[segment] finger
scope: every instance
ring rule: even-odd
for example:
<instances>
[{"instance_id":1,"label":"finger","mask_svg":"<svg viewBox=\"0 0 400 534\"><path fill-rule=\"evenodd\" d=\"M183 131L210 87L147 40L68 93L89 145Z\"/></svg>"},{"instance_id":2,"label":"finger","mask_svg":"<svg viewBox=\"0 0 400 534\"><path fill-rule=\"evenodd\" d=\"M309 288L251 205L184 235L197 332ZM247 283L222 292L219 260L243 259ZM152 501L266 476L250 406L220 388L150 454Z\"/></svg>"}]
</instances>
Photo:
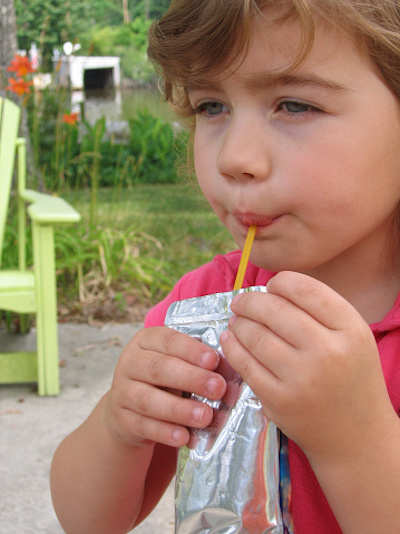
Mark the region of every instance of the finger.
<instances>
[{"instance_id":1,"label":"finger","mask_svg":"<svg viewBox=\"0 0 400 534\"><path fill-rule=\"evenodd\" d=\"M168 388L181 391L186 391L215 400L221 398L225 392L226 384L224 378L218 373L198 367L178 358L153 351L144 351L141 358L137 358L132 362L130 373L132 379L160 387Z\"/></svg>"},{"instance_id":2,"label":"finger","mask_svg":"<svg viewBox=\"0 0 400 534\"><path fill-rule=\"evenodd\" d=\"M234 333L237 340L246 350L274 375L282 381L288 376L289 371L292 372L294 367L298 367L299 359L296 349L289 343L279 335L267 327L245 317L236 317L235 315L229 325L229 330Z\"/></svg>"},{"instance_id":3,"label":"finger","mask_svg":"<svg viewBox=\"0 0 400 534\"><path fill-rule=\"evenodd\" d=\"M341 296L328 286L317 280L307 275L294 272L285 271L277 274L268 282L267 287L268 291L272 294L278 295L302 309L319 322L330 329L335 330L341 330L349 326L348 321L355 317L354 308Z\"/></svg>"},{"instance_id":4,"label":"finger","mask_svg":"<svg viewBox=\"0 0 400 534\"><path fill-rule=\"evenodd\" d=\"M190 436L189 428L175 424L161 421L148 417L137 414L127 409L125 411L125 415L127 419L127 426L129 429L130 435L135 437L134 441L145 441L159 443L174 447L182 447L188 443Z\"/></svg>"},{"instance_id":5,"label":"finger","mask_svg":"<svg viewBox=\"0 0 400 534\"><path fill-rule=\"evenodd\" d=\"M271 401L271 406L276 398L278 398L278 392L280 388L281 380L265 365L252 356L250 352L241 344L232 331L226 331L221 334L220 340L222 349L225 356L231 365L235 370L252 389L256 395L260 392Z\"/></svg>"},{"instance_id":6,"label":"finger","mask_svg":"<svg viewBox=\"0 0 400 534\"><path fill-rule=\"evenodd\" d=\"M217 352L200 341L193 338L186 334L181 333L166 327L154 327L141 330L131 341L137 343L140 348L147 351L153 350L168 355L176 357L203 368L215 370L219 363L219 356Z\"/></svg>"},{"instance_id":7,"label":"finger","mask_svg":"<svg viewBox=\"0 0 400 534\"><path fill-rule=\"evenodd\" d=\"M189 427L200 428L206 427L211 423L213 416L213 411L211 407L204 403L191 399L182 398L167 391L159 389L144 383L137 382L130 384L130 392L125 399L125 407L140 415L161 421L173 423Z\"/></svg>"},{"instance_id":8,"label":"finger","mask_svg":"<svg viewBox=\"0 0 400 534\"><path fill-rule=\"evenodd\" d=\"M246 347L250 348L257 345L264 350L268 347L265 343L272 343L276 346L288 345L301 349L308 345L310 339L317 340L326 334L326 327L301 308L282 296L269 293L255 292L251 293L244 293L237 296L232 303L231 309L235 314L229 322L229 328L232 328L237 336ZM247 318L254 322L254 325L235 321L236 316ZM268 334L268 339L259 339ZM280 343L274 336L280 339Z\"/></svg>"}]
</instances>

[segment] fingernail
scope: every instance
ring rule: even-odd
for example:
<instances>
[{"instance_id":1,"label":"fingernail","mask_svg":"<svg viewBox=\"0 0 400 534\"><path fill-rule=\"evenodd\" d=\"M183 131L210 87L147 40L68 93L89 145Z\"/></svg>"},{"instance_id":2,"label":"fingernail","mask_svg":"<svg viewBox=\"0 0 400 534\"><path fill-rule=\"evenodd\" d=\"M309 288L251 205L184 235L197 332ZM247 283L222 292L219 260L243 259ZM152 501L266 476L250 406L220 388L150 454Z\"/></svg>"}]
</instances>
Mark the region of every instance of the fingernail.
<instances>
[{"instance_id":1,"label":"fingernail","mask_svg":"<svg viewBox=\"0 0 400 534\"><path fill-rule=\"evenodd\" d=\"M195 421L200 422L202 421L204 416L205 408L200 406L196 406L192 411L192 417Z\"/></svg>"},{"instance_id":2,"label":"fingernail","mask_svg":"<svg viewBox=\"0 0 400 534\"><path fill-rule=\"evenodd\" d=\"M218 386L219 380L216 378L212 378L206 381L206 388L209 393L213 394L216 390Z\"/></svg>"},{"instance_id":3,"label":"fingernail","mask_svg":"<svg viewBox=\"0 0 400 534\"><path fill-rule=\"evenodd\" d=\"M201 363L204 367L208 367L211 363L214 364L215 362L215 356L218 355L216 352L206 352L202 354L201 359Z\"/></svg>"},{"instance_id":4,"label":"fingernail","mask_svg":"<svg viewBox=\"0 0 400 534\"><path fill-rule=\"evenodd\" d=\"M241 299L243 295L243 293L240 293L234 297L231 304L231 307L238 303L239 299Z\"/></svg>"},{"instance_id":5,"label":"fingernail","mask_svg":"<svg viewBox=\"0 0 400 534\"><path fill-rule=\"evenodd\" d=\"M181 442L182 435L182 431L178 429L175 429L172 433L172 437L173 441L177 443Z\"/></svg>"},{"instance_id":6,"label":"fingernail","mask_svg":"<svg viewBox=\"0 0 400 534\"><path fill-rule=\"evenodd\" d=\"M227 341L228 337L229 337L229 333L226 331L224 331L220 336L220 342L223 343L226 341Z\"/></svg>"},{"instance_id":7,"label":"fingernail","mask_svg":"<svg viewBox=\"0 0 400 534\"><path fill-rule=\"evenodd\" d=\"M228 323L228 327L231 327L233 325L237 318L237 314L236 316L235 314L231 316Z\"/></svg>"}]
</instances>

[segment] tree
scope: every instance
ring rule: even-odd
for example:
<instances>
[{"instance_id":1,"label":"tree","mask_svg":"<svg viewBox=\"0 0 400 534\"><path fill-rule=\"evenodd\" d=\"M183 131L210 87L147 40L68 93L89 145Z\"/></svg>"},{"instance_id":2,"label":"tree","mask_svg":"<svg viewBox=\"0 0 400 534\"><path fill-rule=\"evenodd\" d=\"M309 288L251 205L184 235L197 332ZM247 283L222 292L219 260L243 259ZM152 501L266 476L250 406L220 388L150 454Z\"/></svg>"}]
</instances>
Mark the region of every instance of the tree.
<instances>
[{"instance_id":1,"label":"tree","mask_svg":"<svg viewBox=\"0 0 400 534\"><path fill-rule=\"evenodd\" d=\"M157 17L161 14L164 13L169 6L172 0L138 0L134 2L131 11L131 17L132 19L138 16L145 16L146 19L150 19L152 20Z\"/></svg>"},{"instance_id":2,"label":"tree","mask_svg":"<svg viewBox=\"0 0 400 534\"><path fill-rule=\"evenodd\" d=\"M128 0L123 0L123 19L125 24L129 24L130 22L130 17L129 13Z\"/></svg>"},{"instance_id":3,"label":"tree","mask_svg":"<svg viewBox=\"0 0 400 534\"><path fill-rule=\"evenodd\" d=\"M142 17L152 20L166 10L172 0L82 0L78 2L74 0L15 0L15 9L16 13L18 42L20 49L29 50L32 42L36 42L41 52L47 69L51 70L51 58L53 48L58 47L65 41L78 42L85 41L87 30L94 27L119 26L126 24L138 17Z\"/></svg>"},{"instance_id":4,"label":"tree","mask_svg":"<svg viewBox=\"0 0 400 534\"><path fill-rule=\"evenodd\" d=\"M1 16L0 21L0 59L1 79L0 92L1 96L11 98L19 104L17 95L9 94L6 95L5 89L9 75L7 69L15 55L18 49L17 35L16 30L16 19L14 5L14 0L0 0L0 12ZM27 179L29 184L30 179L35 178L40 188L43 189L43 180L41 175L35 165L27 122L27 117L26 108L22 106L21 121L21 136L25 138L27 151Z\"/></svg>"},{"instance_id":5,"label":"tree","mask_svg":"<svg viewBox=\"0 0 400 534\"><path fill-rule=\"evenodd\" d=\"M15 6L18 25L18 37L19 47L24 50L29 50L32 42L37 42L46 70L52 70L51 61L53 49L68 41L75 42L79 40L79 35L90 27L90 1L77 2L73 0L15 0Z\"/></svg>"},{"instance_id":6,"label":"tree","mask_svg":"<svg viewBox=\"0 0 400 534\"><path fill-rule=\"evenodd\" d=\"M1 80L0 91L3 97L5 94L5 88L7 84L7 80L8 76L7 69L17 50L16 20L13 0L0 0L0 58Z\"/></svg>"}]
</instances>

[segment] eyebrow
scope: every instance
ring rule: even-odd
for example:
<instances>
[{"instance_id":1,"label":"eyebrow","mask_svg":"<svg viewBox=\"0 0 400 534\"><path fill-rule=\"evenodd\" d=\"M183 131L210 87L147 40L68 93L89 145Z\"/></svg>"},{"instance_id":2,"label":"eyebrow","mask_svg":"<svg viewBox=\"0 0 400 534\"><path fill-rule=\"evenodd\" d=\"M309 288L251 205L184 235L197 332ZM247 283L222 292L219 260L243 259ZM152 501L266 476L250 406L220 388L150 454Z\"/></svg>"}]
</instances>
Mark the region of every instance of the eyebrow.
<instances>
[{"instance_id":1,"label":"eyebrow","mask_svg":"<svg viewBox=\"0 0 400 534\"><path fill-rule=\"evenodd\" d=\"M316 75L275 73L265 72L261 72L247 76L242 74L240 78L246 87L252 90L283 86L292 87L311 87L339 91L350 89L343 85ZM199 80L186 87L187 92L205 89L211 89L218 90L220 84L205 80Z\"/></svg>"},{"instance_id":2,"label":"eyebrow","mask_svg":"<svg viewBox=\"0 0 400 534\"><path fill-rule=\"evenodd\" d=\"M243 80L246 86L251 89L261 89L278 86L303 87L310 87L310 86L324 89L339 90L341 91L347 89L344 85L335 82L315 75L299 74L272 73L268 72L262 72L249 76L250 77L243 76Z\"/></svg>"}]
</instances>

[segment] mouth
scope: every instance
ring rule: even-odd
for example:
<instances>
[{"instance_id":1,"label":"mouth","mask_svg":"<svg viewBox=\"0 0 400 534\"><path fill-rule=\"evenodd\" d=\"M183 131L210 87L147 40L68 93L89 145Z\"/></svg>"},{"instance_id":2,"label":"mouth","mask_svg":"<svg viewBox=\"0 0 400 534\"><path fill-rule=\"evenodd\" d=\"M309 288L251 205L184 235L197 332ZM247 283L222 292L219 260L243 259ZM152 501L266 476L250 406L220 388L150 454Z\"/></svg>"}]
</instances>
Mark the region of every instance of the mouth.
<instances>
[{"instance_id":1,"label":"mouth","mask_svg":"<svg viewBox=\"0 0 400 534\"><path fill-rule=\"evenodd\" d=\"M280 218L280 216L274 217L267 216L263 215L248 213L236 213L235 217L238 223L243 229L247 230L249 226L256 226L257 230L256 234L260 232L264 228L266 228L270 226Z\"/></svg>"}]
</instances>

